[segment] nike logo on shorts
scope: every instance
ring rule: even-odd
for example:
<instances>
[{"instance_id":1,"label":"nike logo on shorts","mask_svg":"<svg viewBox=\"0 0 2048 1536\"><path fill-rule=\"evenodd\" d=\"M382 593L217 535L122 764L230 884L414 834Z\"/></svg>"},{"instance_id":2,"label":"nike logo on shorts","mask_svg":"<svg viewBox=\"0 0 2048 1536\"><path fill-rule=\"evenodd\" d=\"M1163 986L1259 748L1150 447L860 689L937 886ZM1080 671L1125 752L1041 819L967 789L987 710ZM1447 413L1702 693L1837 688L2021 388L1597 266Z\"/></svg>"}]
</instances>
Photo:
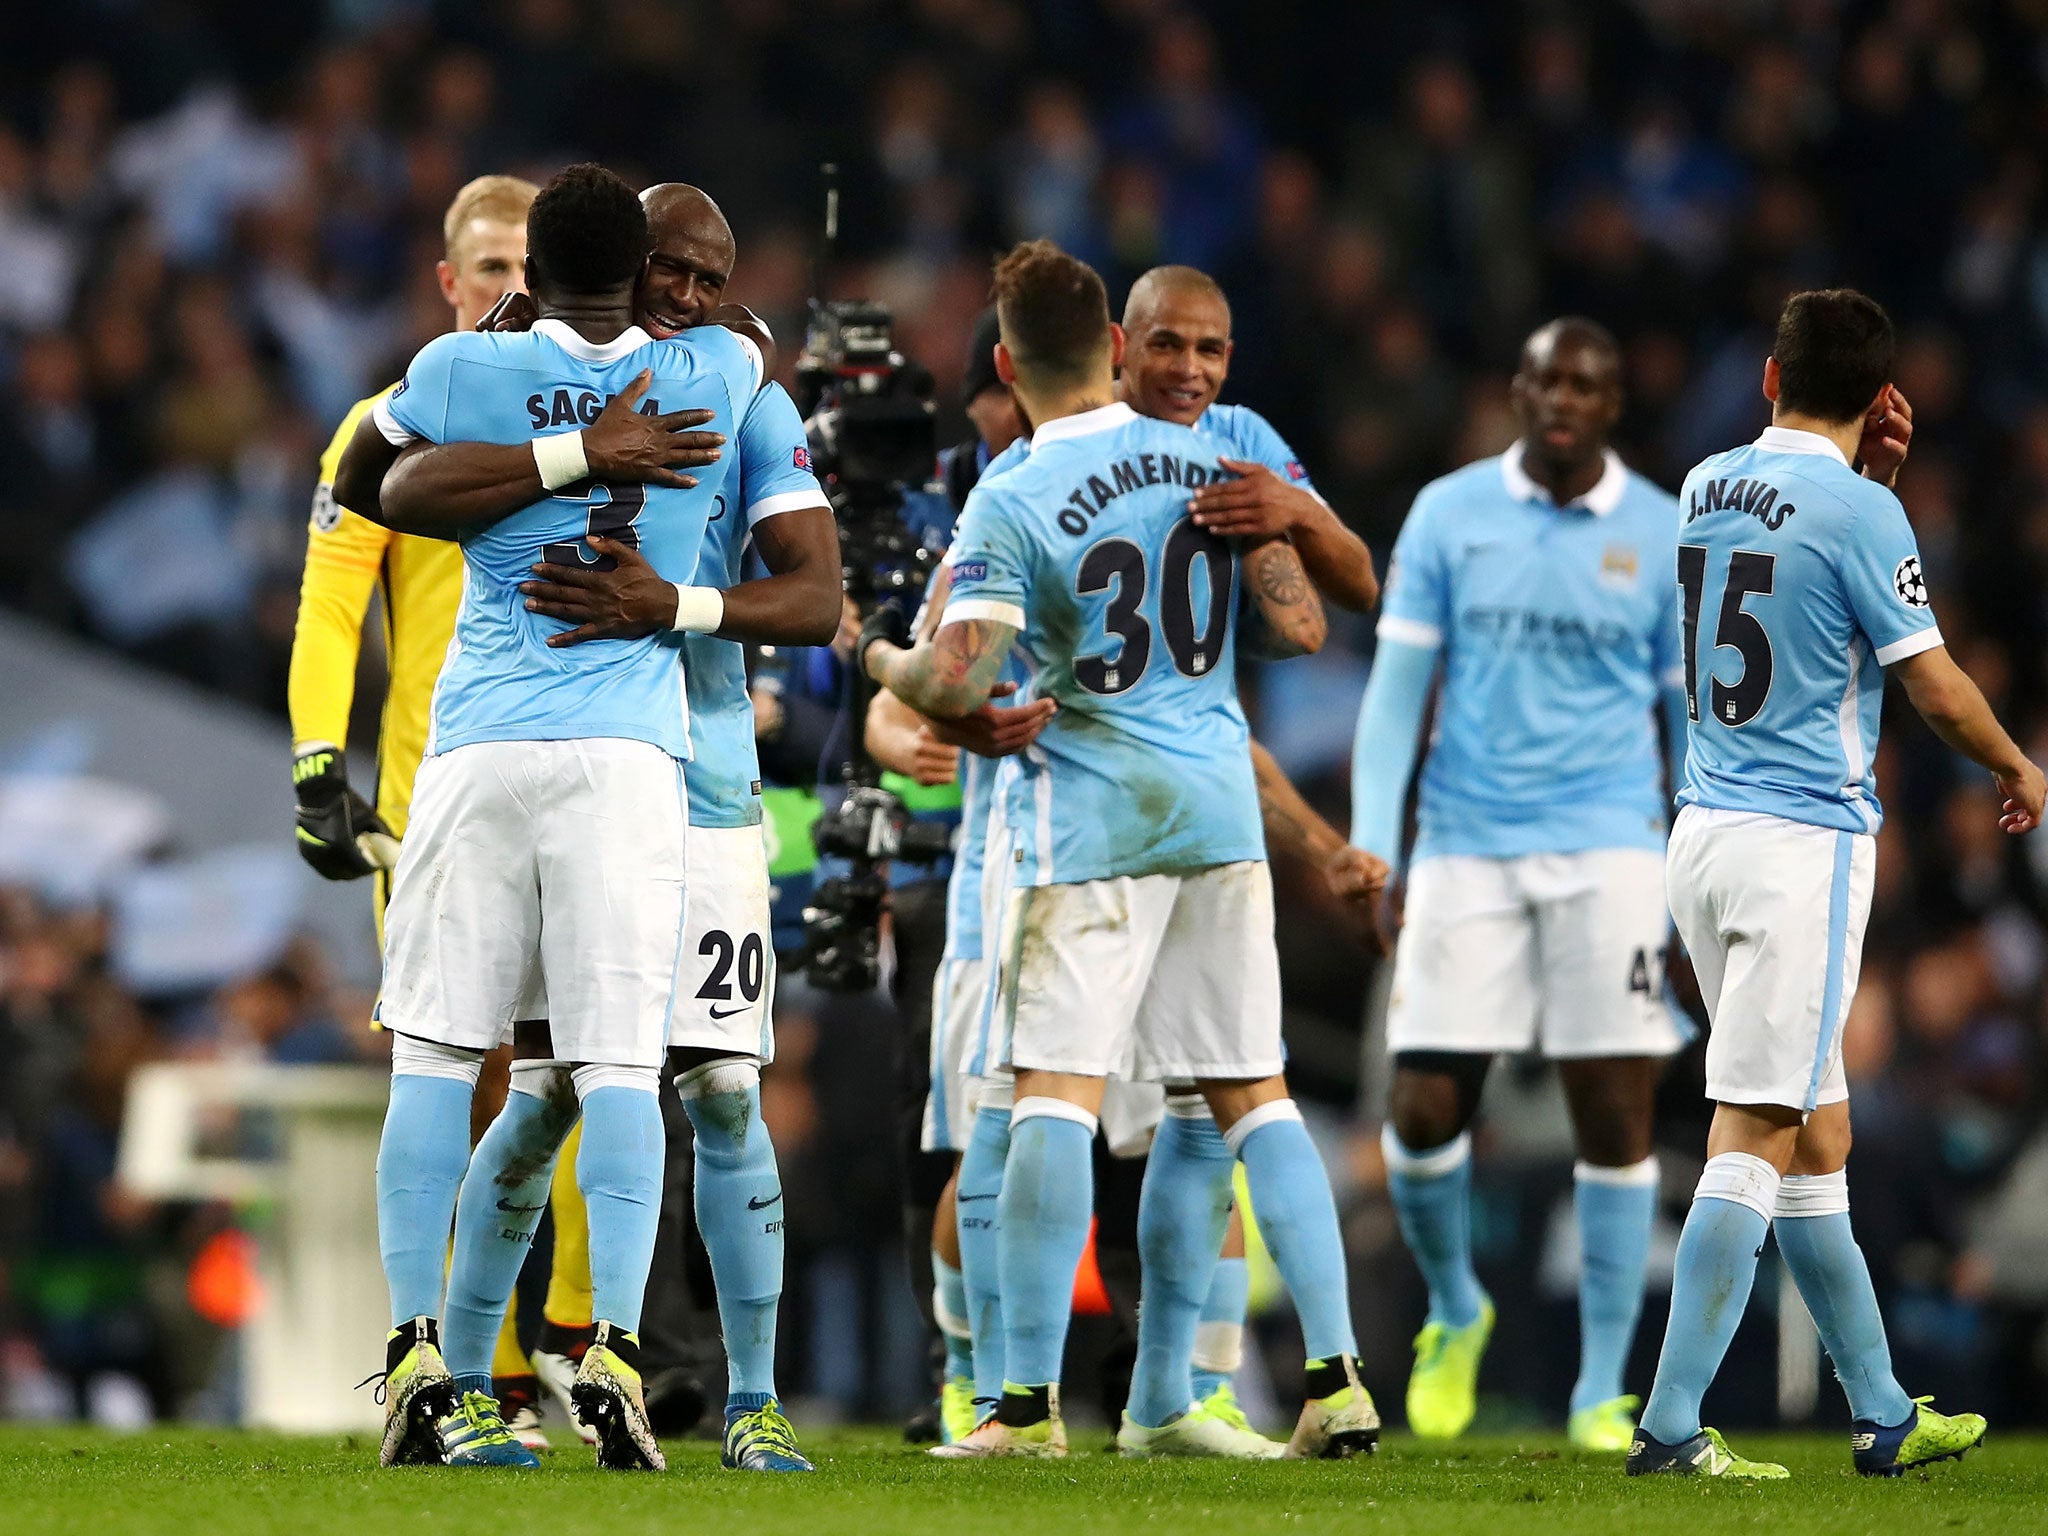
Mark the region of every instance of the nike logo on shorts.
<instances>
[{"instance_id":1,"label":"nike logo on shorts","mask_svg":"<svg viewBox=\"0 0 2048 1536\"><path fill-rule=\"evenodd\" d=\"M994 1199L999 1197L999 1191L979 1194L968 1194L956 1191L956 1203L967 1203Z\"/></svg>"},{"instance_id":2,"label":"nike logo on shorts","mask_svg":"<svg viewBox=\"0 0 2048 1536\"><path fill-rule=\"evenodd\" d=\"M776 1203L782 1199L782 1195L779 1191L775 1196L764 1199L750 1197L748 1201L748 1208L753 1211L758 1211L766 1208Z\"/></svg>"},{"instance_id":3,"label":"nike logo on shorts","mask_svg":"<svg viewBox=\"0 0 2048 1536\"><path fill-rule=\"evenodd\" d=\"M752 1004L743 1004L738 1006L721 1010L714 1006L708 1009L709 1016L714 1019L721 1019L733 1016L748 1011Z\"/></svg>"}]
</instances>

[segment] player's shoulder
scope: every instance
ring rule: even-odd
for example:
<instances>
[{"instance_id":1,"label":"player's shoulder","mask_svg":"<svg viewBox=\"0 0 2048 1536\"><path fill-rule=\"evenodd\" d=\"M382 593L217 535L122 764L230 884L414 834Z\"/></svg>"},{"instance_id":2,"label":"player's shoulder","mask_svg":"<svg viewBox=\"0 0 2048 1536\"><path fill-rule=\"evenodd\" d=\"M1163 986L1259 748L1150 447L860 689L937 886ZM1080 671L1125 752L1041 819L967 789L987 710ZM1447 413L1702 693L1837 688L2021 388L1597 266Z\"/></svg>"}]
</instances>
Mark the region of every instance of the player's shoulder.
<instances>
[{"instance_id":1,"label":"player's shoulder","mask_svg":"<svg viewBox=\"0 0 2048 1536\"><path fill-rule=\"evenodd\" d=\"M1795 536L1842 528L1870 510L1899 505L1890 490L1855 473L1833 453L1790 451L1759 442L1739 446L1706 458L1689 473L1681 489L1682 519L1687 523L1719 511L1736 510L1770 518L1775 528L1798 524Z\"/></svg>"},{"instance_id":2,"label":"player's shoulder","mask_svg":"<svg viewBox=\"0 0 2048 1536\"><path fill-rule=\"evenodd\" d=\"M1411 505L1407 524L1426 524L1438 518L1484 506L1498 505L1507 499L1501 456L1495 455L1473 461L1428 482L1418 491Z\"/></svg>"},{"instance_id":3,"label":"player's shoulder","mask_svg":"<svg viewBox=\"0 0 2048 1536\"><path fill-rule=\"evenodd\" d=\"M1232 443L1247 443L1278 438L1279 434L1263 415L1248 405L1232 403L1217 403L1207 407L1196 425L1196 430L1205 435L1212 435Z\"/></svg>"},{"instance_id":4,"label":"player's shoulder","mask_svg":"<svg viewBox=\"0 0 2048 1536\"><path fill-rule=\"evenodd\" d=\"M1623 490L1617 508L1625 515L1651 532L1675 534L1678 523L1679 499L1655 481L1633 469L1625 467Z\"/></svg>"}]
</instances>

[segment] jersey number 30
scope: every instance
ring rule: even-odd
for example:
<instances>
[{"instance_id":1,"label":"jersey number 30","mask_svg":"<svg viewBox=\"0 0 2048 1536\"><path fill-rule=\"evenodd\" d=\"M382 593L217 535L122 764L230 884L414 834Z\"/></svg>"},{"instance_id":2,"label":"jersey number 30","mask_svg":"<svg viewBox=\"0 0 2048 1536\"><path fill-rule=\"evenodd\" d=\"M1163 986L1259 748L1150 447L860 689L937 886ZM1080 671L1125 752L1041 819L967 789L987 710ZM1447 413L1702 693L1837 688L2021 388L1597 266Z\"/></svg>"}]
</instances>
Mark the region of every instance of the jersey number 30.
<instances>
[{"instance_id":1,"label":"jersey number 30","mask_svg":"<svg viewBox=\"0 0 2048 1536\"><path fill-rule=\"evenodd\" d=\"M1168 534L1160 559L1159 625L1175 667L1183 676L1200 677L1210 672L1222 653L1228 626L1233 575L1230 548L1224 540L1183 518ZM1147 670L1152 650L1152 626L1140 608L1148 587L1147 555L1137 543L1114 536L1091 547L1082 558L1074 578L1077 597L1111 592L1103 623L1107 636L1121 642L1112 660L1106 652L1075 657L1072 671L1079 686L1102 696L1120 693L1135 685ZM1201 630L1197 631L1194 563L1202 555L1209 601Z\"/></svg>"},{"instance_id":2,"label":"jersey number 30","mask_svg":"<svg viewBox=\"0 0 2048 1536\"><path fill-rule=\"evenodd\" d=\"M1743 671L1735 684L1725 684L1709 669L1711 714L1721 724L1739 727L1751 722L1763 707L1772 685L1774 661L1770 638L1761 621L1743 606L1749 595L1769 595L1774 589L1775 555L1738 550L1731 553L1715 632L1714 647L1736 649L1742 660ZM1685 662L1685 681L1689 718L1697 723L1701 718L1698 694L1698 633L1704 593L1708 550L1703 546L1681 545L1678 550L1678 576L1682 597L1682 640Z\"/></svg>"}]
</instances>

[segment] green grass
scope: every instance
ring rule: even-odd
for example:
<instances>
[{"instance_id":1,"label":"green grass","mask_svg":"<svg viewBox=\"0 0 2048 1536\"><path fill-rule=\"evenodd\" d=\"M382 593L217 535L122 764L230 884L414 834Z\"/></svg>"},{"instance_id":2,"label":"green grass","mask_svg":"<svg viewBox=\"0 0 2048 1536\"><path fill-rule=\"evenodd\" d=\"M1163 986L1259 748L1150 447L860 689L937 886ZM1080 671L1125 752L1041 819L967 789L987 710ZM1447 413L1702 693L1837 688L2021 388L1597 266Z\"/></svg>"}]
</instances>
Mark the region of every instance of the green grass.
<instances>
[{"instance_id":1,"label":"green grass","mask_svg":"<svg viewBox=\"0 0 2048 1536\"><path fill-rule=\"evenodd\" d=\"M2048 1438L1999 1437L1967 1460L1887 1482L1854 1477L1845 1437L1735 1436L1738 1452L1786 1462L1795 1480L1756 1487L1696 1480L1625 1481L1616 1460L1579 1457L1551 1436L1482 1438L1442 1452L1394 1437L1375 1459L1338 1464L1123 1463L1090 1445L1063 1463L947 1464L919 1455L882 1430L845 1430L806 1437L820 1470L814 1478L764 1478L721 1472L712 1444L676 1443L667 1476L598 1474L581 1448L557 1452L542 1473L486 1473L431 1469L379 1472L371 1443L186 1430L115 1436L86 1430L0 1429L0 1529L68 1536L344 1532L511 1536L683 1536L834 1536L840 1532L935 1536L1061 1536L1197 1529L1232 1533L1389 1531L1401 1535L1618 1532L1630 1536L1772 1530L1800 1535L2048 1532Z\"/></svg>"}]
</instances>

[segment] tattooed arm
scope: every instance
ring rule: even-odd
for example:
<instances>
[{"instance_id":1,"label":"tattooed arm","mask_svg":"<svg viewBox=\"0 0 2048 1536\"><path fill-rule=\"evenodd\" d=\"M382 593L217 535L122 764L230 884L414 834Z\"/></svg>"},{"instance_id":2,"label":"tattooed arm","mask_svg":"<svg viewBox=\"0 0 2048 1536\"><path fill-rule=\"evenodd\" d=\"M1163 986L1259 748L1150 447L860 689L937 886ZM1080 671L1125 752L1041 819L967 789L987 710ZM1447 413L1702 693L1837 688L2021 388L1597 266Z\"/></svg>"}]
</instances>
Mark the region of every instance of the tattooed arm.
<instances>
[{"instance_id":1,"label":"tattooed arm","mask_svg":"<svg viewBox=\"0 0 2048 1536\"><path fill-rule=\"evenodd\" d=\"M1302 796L1270 753L1254 740L1250 747L1267 844L1275 854L1295 858L1319 870L1331 894L1345 907L1357 933L1370 947L1383 952L1373 919L1390 871L1385 861L1361 848L1351 846Z\"/></svg>"},{"instance_id":2,"label":"tattooed arm","mask_svg":"<svg viewBox=\"0 0 2048 1536\"><path fill-rule=\"evenodd\" d=\"M1247 612L1255 621L1247 627L1245 641L1253 654L1273 660L1319 652L1327 635L1327 617L1320 597L1308 579L1299 554L1284 536L1253 544L1241 557L1244 580L1253 604Z\"/></svg>"},{"instance_id":3,"label":"tattooed arm","mask_svg":"<svg viewBox=\"0 0 2048 1536\"><path fill-rule=\"evenodd\" d=\"M988 702L1002 667L1019 633L1015 627L987 619L963 619L943 623L934 635L905 650L882 639L869 642L861 662L871 678L921 714L942 720L968 715Z\"/></svg>"}]
</instances>

